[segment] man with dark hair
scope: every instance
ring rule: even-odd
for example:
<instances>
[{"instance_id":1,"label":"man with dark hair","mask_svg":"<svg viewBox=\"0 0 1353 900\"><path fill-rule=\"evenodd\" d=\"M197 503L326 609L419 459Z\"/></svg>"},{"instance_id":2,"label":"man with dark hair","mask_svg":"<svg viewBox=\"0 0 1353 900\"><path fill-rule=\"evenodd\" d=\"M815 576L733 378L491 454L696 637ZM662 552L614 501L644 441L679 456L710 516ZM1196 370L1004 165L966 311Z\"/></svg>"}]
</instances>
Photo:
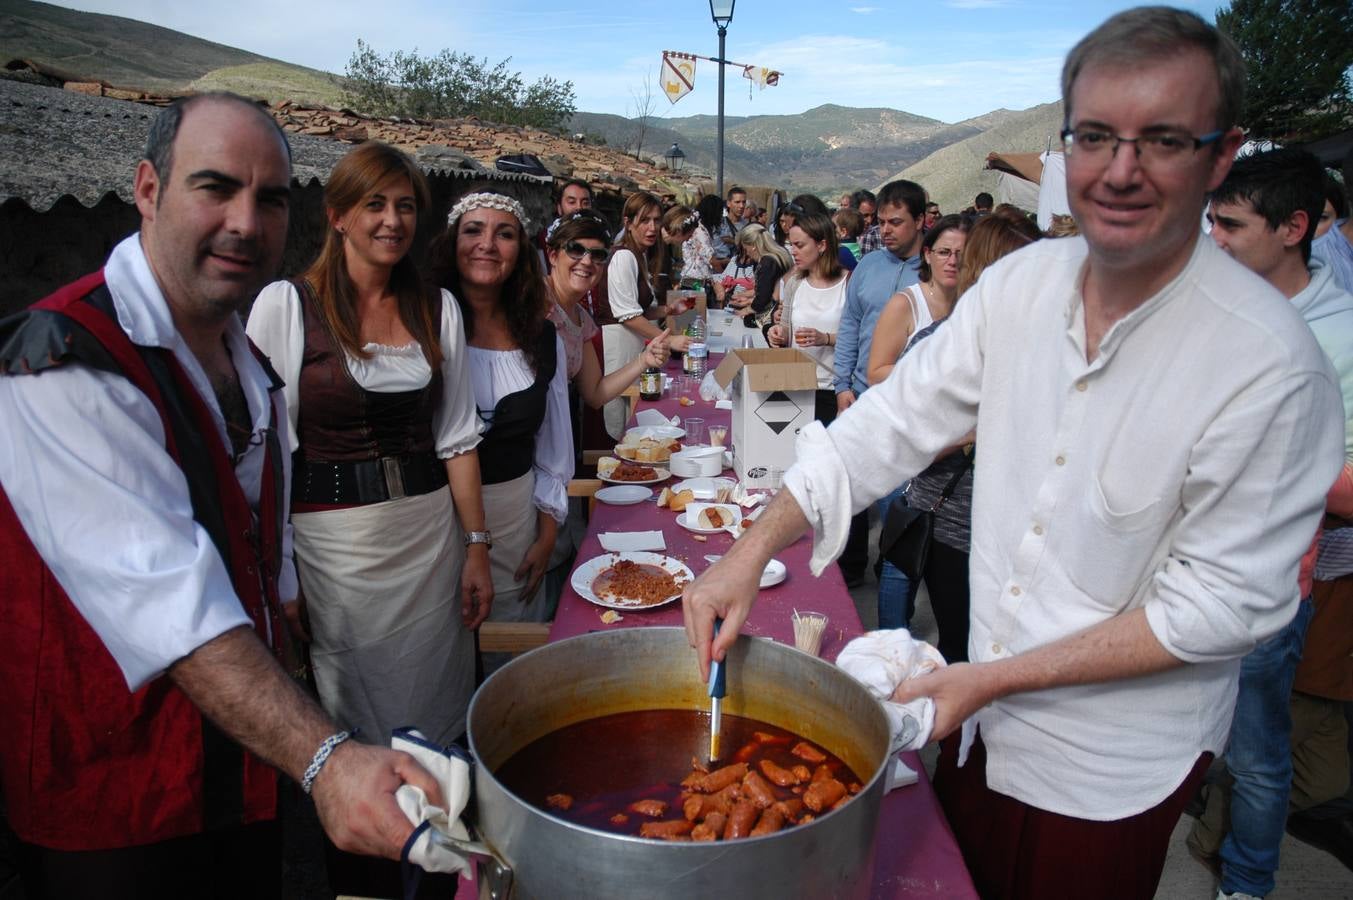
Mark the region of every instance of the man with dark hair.
<instances>
[{"instance_id":1,"label":"man with dark hair","mask_svg":"<svg viewBox=\"0 0 1353 900\"><path fill-rule=\"evenodd\" d=\"M989 192L980 192L975 197L973 207L977 218L991 214L994 204L994 198Z\"/></svg>"},{"instance_id":2,"label":"man with dark hair","mask_svg":"<svg viewBox=\"0 0 1353 900\"><path fill-rule=\"evenodd\" d=\"M815 537L813 571L820 571L844 544L850 516L976 430L980 450L973 488L969 660L900 683L890 699L934 701L934 737L943 739L934 786L982 897L1153 898L1174 827L1229 732L1241 659L1287 626L1298 609L1297 571L1345 458L1343 403L1336 374L1299 312L1274 288L1219 250L1199 229L1207 194L1222 182L1242 141L1244 62L1233 42L1193 12L1146 6L1116 14L1075 46L1062 71L1067 188L1082 238L1030 244L991 265L940 327L825 430L814 422L802 429L783 489L749 531L685 591L685 624L703 670L736 640L769 557L810 527Z\"/></svg>"},{"instance_id":3,"label":"man with dark hair","mask_svg":"<svg viewBox=\"0 0 1353 900\"><path fill-rule=\"evenodd\" d=\"M551 223L536 234L535 243L541 260L543 272L549 273L550 267L546 251L549 239L564 217L584 209L591 209L594 203L594 195L591 185L585 181L574 177L561 182L556 188L554 195L556 216Z\"/></svg>"},{"instance_id":4,"label":"man with dark hair","mask_svg":"<svg viewBox=\"0 0 1353 900\"><path fill-rule=\"evenodd\" d=\"M281 896L281 838L277 820L278 768L313 794L321 822L339 848L396 858L412 829L393 797L405 780L439 797L436 782L407 755L352 741L279 665L288 606L298 595L287 514L290 472L282 385L246 337L237 315L280 266L288 225L291 168L286 140L269 116L244 98L214 93L177 101L157 121L133 186L142 229L116 246L106 265L0 324L0 533L0 735L0 773L10 826L19 837L19 874L29 899L74 897Z\"/></svg>"},{"instance_id":5,"label":"man with dark hair","mask_svg":"<svg viewBox=\"0 0 1353 900\"><path fill-rule=\"evenodd\" d=\"M923 226L923 232L928 232L933 226L936 221L941 217L939 205L936 202L932 201L927 203L925 210Z\"/></svg>"},{"instance_id":6,"label":"man with dark hair","mask_svg":"<svg viewBox=\"0 0 1353 900\"><path fill-rule=\"evenodd\" d=\"M1205 813L1195 824L1187 842L1191 851L1208 865L1220 867L1222 893L1262 897L1274 888L1293 775L1293 711L1312 721L1342 719L1341 702L1353 696L1303 700L1292 691L1307 629L1315 610L1312 596L1318 539L1313 539L1299 574L1297 614L1284 629L1249 653L1242 662L1237 703L1226 753L1227 770L1234 782L1228 793L1225 783L1210 786ZM1335 284L1329 267L1311 256L1311 241L1324 202L1323 167L1311 153L1296 149L1277 149L1240 158L1211 197L1208 215L1215 244L1279 290L1301 314L1338 373L1346 412L1353 411L1353 297ZM1345 518L1353 517L1353 418L1345 418L1345 466L1326 497L1326 513ZM1314 642L1320 665L1339 667L1353 676L1345 640ZM1322 743L1346 759L1346 732L1329 735Z\"/></svg>"},{"instance_id":7,"label":"man with dark hair","mask_svg":"<svg viewBox=\"0 0 1353 900\"><path fill-rule=\"evenodd\" d=\"M863 220L864 227L859 240L861 256L875 250L881 249L883 245L877 220L877 198L873 192L862 189L852 195L854 208L859 212Z\"/></svg>"},{"instance_id":8,"label":"man with dark hair","mask_svg":"<svg viewBox=\"0 0 1353 900\"><path fill-rule=\"evenodd\" d=\"M1331 267L1336 281L1344 290L1353 292L1353 217L1338 220L1326 233L1316 240L1313 246L1313 253L1324 260ZM1349 192L1349 201L1353 204L1353 147L1343 159L1342 170L1345 191Z\"/></svg>"},{"instance_id":9,"label":"man with dark hair","mask_svg":"<svg viewBox=\"0 0 1353 900\"><path fill-rule=\"evenodd\" d=\"M734 185L728 189L723 215L713 243L713 261L726 264L732 256L744 211L747 203L747 195L744 188Z\"/></svg>"}]
</instances>

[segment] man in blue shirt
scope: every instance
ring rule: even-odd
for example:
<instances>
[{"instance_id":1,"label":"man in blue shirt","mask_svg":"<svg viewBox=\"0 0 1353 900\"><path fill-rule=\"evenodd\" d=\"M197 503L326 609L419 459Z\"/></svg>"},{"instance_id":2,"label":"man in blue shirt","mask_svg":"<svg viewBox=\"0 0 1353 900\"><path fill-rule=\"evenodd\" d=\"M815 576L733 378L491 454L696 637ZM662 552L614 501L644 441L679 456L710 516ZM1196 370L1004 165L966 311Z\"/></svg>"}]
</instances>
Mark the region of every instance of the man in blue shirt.
<instances>
[{"instance_id":1,"label":"man in blue shirt","mask_svg":"<svg viewBox=\"0 0 1353 900\"><path fill-rule=\"evenodd\" d=\"M837 336L834 376L838 412L847 409L868 386L866 373L874 325L891 296L918 282L924 213L927 197L923 187L911 181L899 180L886 184L877 195L877 219L882 246L878 251L863 254L847 286L845 305ZM890 628L903 627L910 618L907 599L910 593L905 577L886 563L880 583L880 627ZM853 518L847 546L839 562L844 576L852 587L860 582L869 559L867 510ZM886 511L891 495L880 501L880 512Z\"/></svg>"}]
</instances>

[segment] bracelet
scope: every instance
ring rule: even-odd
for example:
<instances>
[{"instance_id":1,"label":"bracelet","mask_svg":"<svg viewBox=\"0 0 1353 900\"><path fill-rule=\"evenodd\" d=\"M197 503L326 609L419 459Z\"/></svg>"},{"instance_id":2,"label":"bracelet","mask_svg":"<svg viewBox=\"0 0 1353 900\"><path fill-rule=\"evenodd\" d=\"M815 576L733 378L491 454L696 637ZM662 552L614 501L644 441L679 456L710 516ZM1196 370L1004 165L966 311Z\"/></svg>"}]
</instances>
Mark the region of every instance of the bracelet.
<instances>
[{"instance_id":1,"label":"bracelet","mask_svg":"<svg viewBox=\"0 0 1353 900\"><path fill-rule=\"evenodd\" d=\"M323 740L305 771L301 781L301 787L308 796L311 792L314 782L335 748L352 737L354 733L344 730L331 735Z\"/></svg>"}]
</instances>

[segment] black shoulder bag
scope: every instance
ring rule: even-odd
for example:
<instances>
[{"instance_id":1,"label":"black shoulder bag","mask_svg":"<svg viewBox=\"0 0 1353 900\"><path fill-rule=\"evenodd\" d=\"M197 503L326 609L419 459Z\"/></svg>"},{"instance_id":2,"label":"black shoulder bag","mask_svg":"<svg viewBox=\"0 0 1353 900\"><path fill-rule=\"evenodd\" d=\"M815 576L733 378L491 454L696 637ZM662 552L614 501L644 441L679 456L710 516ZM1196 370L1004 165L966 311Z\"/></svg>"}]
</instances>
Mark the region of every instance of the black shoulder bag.
<instances>
[{"instance_id":1,"label":"black shoulder bag","mask_svg":"<svg viewBox=\"0 0 1353 900\"><path fill-rule=\"evenodd\" d=\"M881 531L879 545L881 555L911 579L920 579L924 572L933 535L935 513L949 499L961 479L972 465L974 453L964 452L966 462L957 470L929 510L909 506L905 494L894 500L887 511Z\"/></svg>"}]
</instances>

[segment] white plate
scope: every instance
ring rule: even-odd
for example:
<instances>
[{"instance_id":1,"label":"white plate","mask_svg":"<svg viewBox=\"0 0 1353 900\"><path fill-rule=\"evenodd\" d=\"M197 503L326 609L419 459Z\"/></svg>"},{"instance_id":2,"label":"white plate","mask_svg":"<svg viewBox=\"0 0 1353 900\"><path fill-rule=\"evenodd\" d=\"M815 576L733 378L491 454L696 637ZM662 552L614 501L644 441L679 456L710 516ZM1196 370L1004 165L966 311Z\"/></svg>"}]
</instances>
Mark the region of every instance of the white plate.
<instances>
[{"instance_id":1,"label":"white plate","mask_svg":"<svg viewBox=\"0 0 1353 900\"><path fill-rule=\"evenodd\" d=\"M728 478L702 477L687 479L670 486L674 493L684 490L691 490L697 500L716 500L718 490L722 488L734 489L736 482Z\"/></svg>"},{"instance_id":2,"label":"white plate","mask_svg":"<svg viewBox=\"0 0 1353 900\"><path fill-rule=\"evenodd\" d=\"M595 496L600 501L612 505L631 505L643 502L652 496L652 489L630 482L597 490Z\"/></svg>"},{"instance_id":3,"label":"white plate","mask_svg":"<svg viewBox=\"0 0 1353 900\"><path fill-rule=\"evenodd\" d=\"M676 576L685 578L688 583L695 578L691 569L674 558L653 552L630 551L617 553L606 553L582 563L572 573L571 584L575 591L586 600L596 605L617 610L635 610L650 609L665 605L679 599L681 595L680 591L663 601L645 606L611 599L603 599L593 593L592 584L597 576L620 560L629 560L640 564L655 565Z\"/></svg>"},{"instance_id":4,"label":"white plate","mask_svg":"<svg viewBox=\"0 0 1353 900\"><path fill-rule=\"evenodd\" d=\"M672 438L679 439L686 435L686 430L681 427L669 425L665 426L636 426L627 430L625 434L625 440L628 440L632 433L635 437L649 436L660 439Z\"/></svg>"},{"instance_id":5,"label":"white plate","mask_svg":"<svg viewBox=\"0 0 1353 900\"><path fill-rule=\"evenodd\" d=\"M687 519L688 512L684 511L676 517L677 524L686 529L695 533L707 535L719 533L725 531L728 526L721 526L717 528L705 528ZM719 509L736 521L740 519L741 512L735 505L718 505Z\"/></svg>"},{"instance_id":6,"label":"white plate","mask_svg":"<svg viewBox=\"0 0 1353 900\"><path fill-rule=\"evenodd\" d=\"M656 473L656 477L646 480L635 481L631 480L621 480L598 474L598 478L603 481L611 484L620 485L646 485L659 483L671 477L670 471L665 468L654 466ZM638 465L650 465L642 463Z\"/></svg>"},{"instance_id":7,"label":"white plate","mask_svg":"<svg viewBox=\"0 0 1353 900\"><path fill-rule=\"evenodd\" d=\"M759 588L763 589L777 585L785 581L787 574L787 569L785 565L777 559L771 559L763 571L759 584Z\"/></svg>"}]
</instances>

